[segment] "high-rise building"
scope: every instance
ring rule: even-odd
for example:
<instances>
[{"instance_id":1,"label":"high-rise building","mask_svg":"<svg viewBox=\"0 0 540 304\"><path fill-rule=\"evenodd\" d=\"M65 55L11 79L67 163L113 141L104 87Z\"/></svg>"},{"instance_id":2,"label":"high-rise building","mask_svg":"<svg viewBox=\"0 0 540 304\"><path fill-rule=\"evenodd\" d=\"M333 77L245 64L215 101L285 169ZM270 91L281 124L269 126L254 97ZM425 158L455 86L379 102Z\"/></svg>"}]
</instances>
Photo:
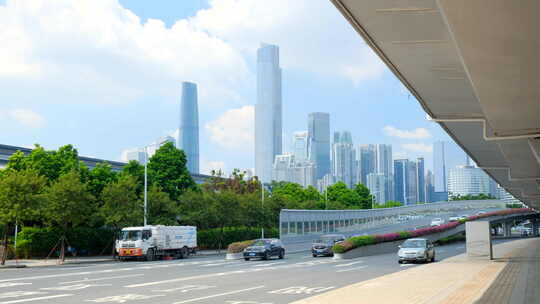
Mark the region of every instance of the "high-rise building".
<instances>
[{"instance_id":1,"label":"high-rise building","mask_svg":"<svg viewBox=\"0 0 540 304\"><path fill-rule=\"evenodd\" d=\"M308 144L309 154L309 160L313 162L316 168L315 178L318 180L331 173L330 166L330 118L328 113L315 112L308 115L308 132L309 140Z\"/></svg>"},{"instance_id":2,"label":"high-rise building","mask_svg":"<svg viewBox=\"0 0 540 304\"><path fill-rule=\"evenodd\" d=\"M426 188L425 179L425 171L424 158L420 157L416 159L416 182L417 190L416 188L417 198L417 202L427 202L425 186Z\"/></svg>"},{"instance_id":3,"label":"high-rise building","mask_svg":"<svg viewBox=\"0 0 540 304\"><path fill-rule=\"evenodd\" d=\"M123 152L124 158L125 161L129 161L134 160L140 163L140 164L144 164L146 158L145 154L144 149L135 148L137 149L132 149L126 150Z\"/></svg>"},{"instance_id":4,"label":"high-rise building","mask_svg":"<svg viewBox=\"0 0 540 304\"><path fill-rule=\"evenodd\" d=\"M279 50L278 46L266 44L262 44L257 53L257 103L255 107L255 169L259 179L265 182L270 182L272 175L272 167L275 156L282 153L282 100L281 77L281 69L279 65Z\"/></svg>"},{"instance_id":5,"label":"high-rise building","mask_svg":"<svg viewBox=\"0 0 540 304\"><path fill-rule=\"evenodd\" d=\"M426 198L425 202L429 202L428 203L434 202L434 196L433 198L434 188L434 177L431 170L427 170L427 172L425 178L425 190Z\"/></svg>"},{"instance_id":6,"label":"high-rise building","mask_svg":"<svg viewBox=\"0 0 540 304\"><path fill-rule=\"evenodd\" d=\"M434 187L435 192L448 192L447 186L448 184L449 170L461 165L466 165L467 161L468 161L467 156L458 145L453 142L445 141L438 141L433 144L433 166L435 182Z\"/></svg>"},{"instance_id":7,"label":"high-rise building","mask_svg":"<svg viewBox=\"0 0 540 304\"><path fill-rule=\"evenodd\" d=\"M295 157L295 160L298 162L304 161L308 159L308 132L306 131L298 131L300 132L295 132L293 135L293 153Z\"/></svg>"},{"instance_id":8,"label":"high-rise building","mask_svg":"<svg viewBox=\"0 0 540 304\"><path fill-rule=\"evenodd\" d=\"M490 178L482 169L471 166L461 165L463 166L458 166L449 170L448 187L448 196L451 197L456 196L475 195L484 194L488 195L490 191Z\"/></svg>"},{"instance_id":9,"label":"high-rise building","mask_svg":"<svg viewBox=\"0 0 540 304\"><path fill-rule=\"evenodd\" d=\"M356 182L362 183L363 185L367 185L367 175L370 173L375 173L376 169L376 145L360 145L356 147Z\"/></svg>"},{"instance_id":10,"label":"high-rise building","mask_svg":"<svg viewBox=\"0 0 540 304\"><path fill-rule=\"evenodd\" d=\"M185 152L187 160L187 167L189 172L197 174L199 173L199 132L198 109L198 104L197 85L190 82L182 82L182 92L180 110L180 121L177 147Z\"/></svg>"},{"instance_id":11,"label":"high-rise building","mask_svg":"<svg viewBox=\"0 0 540 304\"><path fill-rule=\"evenodd\" d=\"M388 183L385 175L380 173L370 173L367 177L367 186L370 190L370 192L374 197L375 203L382 204L389 200L386 196L387 191L386 187Z\"/></svg>"},{"instance_id":12,"label":"high-rise building","mask_svg":"<svg viewBox=\"0 0 540 304\"><path fill-rule=\"evenodd\" d=\"M418 202L417 183L418 178L417 175L417 163L413 161L409 161L411 162L408 162L408 174L407 195L407 205L415 204Z\"/></svg>"},{"instance_id":13,"label":"high-rise building","mask_svg":"<svg viewBox=\"0 0 540 304\"><path fill-rule=\"evenodd\" d=\"M169 142L176 146L176 140L174 137L170 136L159 137L154 143L152 143L146 147L149 158L153 156L160 147Z\"/></svg>"},{"instance_id":14,"label":"high-rise building","mask_svg":"<svg viewBox=\"0 0 540 304\"><path fill-rule=\"evenodd\" d=\"M284 154L282 155L276 155L275 160L273 165L272 176L272 180L281 181L294 182L293 169L295 164L294 161L294 155L290 154Z\"/></svg>"},{"instance_id":15,"label":"high-rise building","mask_svg":"<svg viewBox=\"0 0 540 304\"><path fill-rule=\"evenodd\" d=\"M341 181L345 183L349 188L353 188L354 178L355 157L354 153L351 132L345 131L341 133L337 132L334 135L334 141L332 147L331 159L332 163L332 172L335 181Z\"/></svg>"},{"instance_id":16,"label":"high-rise building","mask_svg":"<svg viewBox=\"0 0 540 304\"><path fill-rule=\"evenodd\" d=\"M394 199L406 205L408 204L407 198L408 200L407 190L408 192L408 163L409 163L408 159L398 159L394 161Z\"/></svg>"},{"instance_id":17,"label":"high-rise building","mask_svg":"<svg viewBox=\"0 0 540 304\"><path fill-rule=\"evenodd\" d=\"M393 200L393 167L392 146L384 144L376 144L376 165L375 172L381 174L385 176L386 183L385 188L386 193L385 194L385 200Z\"/></svg>"},{"instance_id":18,"label":"high-rise building","mask_svg":"<svg viewBox=\"0 0 540 304\"><path fill-rule=\"evenodd\" d=\"M309 161L305 161L301 162L296 162L293 170L294 182L300 184L305 188L309 186L315 186L316 184L314 177L315 177L315 167L313 163Z\"/></svg>"}]
</instances>

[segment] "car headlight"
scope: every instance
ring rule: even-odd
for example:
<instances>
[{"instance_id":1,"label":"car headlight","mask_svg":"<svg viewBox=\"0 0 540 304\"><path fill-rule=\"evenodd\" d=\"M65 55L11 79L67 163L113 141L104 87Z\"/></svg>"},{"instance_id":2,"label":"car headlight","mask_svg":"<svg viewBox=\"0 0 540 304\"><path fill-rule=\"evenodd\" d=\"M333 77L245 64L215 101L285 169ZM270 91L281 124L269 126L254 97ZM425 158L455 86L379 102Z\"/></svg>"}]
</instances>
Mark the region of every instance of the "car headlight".
<instances>
[{"instance_id":1,"label":"car headlight","mask_svg":"<svg viewBox=\"0 0 540 304\"><path fill-rule=\"evenodd\" d=\"M417 251L417 256L424 256L425 254L425 250L419 250L421 251Z\"/></svg>"}]
</instances>

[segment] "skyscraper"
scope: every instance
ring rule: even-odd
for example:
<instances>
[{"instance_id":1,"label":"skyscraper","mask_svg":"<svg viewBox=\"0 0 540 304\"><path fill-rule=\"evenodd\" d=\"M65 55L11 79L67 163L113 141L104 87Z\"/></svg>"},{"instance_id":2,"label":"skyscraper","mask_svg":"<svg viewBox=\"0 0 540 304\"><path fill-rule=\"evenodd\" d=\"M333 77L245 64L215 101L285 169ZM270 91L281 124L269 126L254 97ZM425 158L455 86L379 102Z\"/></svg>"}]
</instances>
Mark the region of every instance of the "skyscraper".
<instances>
[{"instance_id":1,"label":"skyscraper","mask_svg":"<svg viewBox=\"0 0 540 304\"><path fill-rule=\"evenodd\" d=\"M351 132L345 131L341 133L337 132L334 135L334 141L332 147L331 159L332 165L332 172L335 181L341 181L345 183L349 188L353 188L354 178L355 157L354 153Z\"/></svg>"},{"instance_id":2,"label":"skyscraper","mask_svg":"<svg viewBox=\"0 0 540 304\"><path fill-rule=\"evenodd\" d=\"M449 169L448 188L448 193L449 197L454 196L475 195L484 194L488 195L490 191L490 178L482 169L471 166L462 165L464 166L458 166L450 170Z\"/></svg>"},{"instance_id":3,"label":"skyscraper","mask_svg":"<svg viewBox=\"0 0 540 304\"><path fill-rule=\"evenodd\" d=\"M361 145L357 146L356 151L356 170L357 174L356 178L356 182L362 183L363 185L367 185L367 175L370 173L374 173L376 169L376 145Z\"/></svg>"},{"instance_id":4,"label":"skyscraper","mask_svg":"<svg viewBox=\"0 0 540 304\"><path fill-rule=\"evenodd\" d=\"M385 194L385 200L393 200L393 167L392 146L384 144L376 144L376 173L383 174L385 177L386 182L385 189L386 193Z\"/></svg>"},{"instance_id":5,"label":"skyscraper","mask_svg":"<svg viewBox=\"0 0 540 304\"><path fill-rule=\"evenodd\" d=\"M418 157L416 163L416 182L417 190L416 188L417 198L417 202L427 202L425 186L426 188L425 181L425 172L424 174L425 167L424 162L424 158L420 157Z\"/></svg>"},{"instance_id":6,"label":"skyscraper","mask_svg":"<svg viewBox=\"0 0 540 304\"><path fill-rule=\"evenodd\" d=\"M458 145L453 142L445 141L438 141L433 144L433 166L435 182L434 187L435 192L448 192L447 186L448 182L449 170L461 165L465 165L467 162L467 156Z\"/></svg>"},{"instance_id":7,"label":"skyscraper","mask_svg":"<svg viewBox=\"0 0 540 304\"><path fill-rule=\"evenodd\" d=\"M394 161L394 199L397 201L402 203L406 205L408 203L407 199L408 199L407 193L408 189L408 165L409 161L406 159L398 159Z\"/></svg>"},{"instance_id":8,"label":"skyscraper","mask_svg":"<svg viewBox=\"0 0 540 304\"><path fill-rule=\"evenodd\" d=\"M270 182L272 177L272 167L275 156L282 153L282 101L281 78L281 69L279 65L279 50L278 46L262 43L257 52L257 103L255 107L255 171L261 181L266 182Z\"/></svg>"},{"instance_id":9,"label":"skyscraper","mask_svg":"<svg viewBox=\"0 0 540 304\"><path fill-rule=\"evenodd\" d=\"M310 113L308 117L309 155L309 159L315 164L316 170L315 178L318 180L322 178L327 174L331 173L330 168L330 118L328 113L323 113L318 112L314 113Z\"/></svg>"},{"instance_id":10,"label":"skyscraper","mask_svg":"<svg viewBox=\"0 0 540 304\"><path fill-rule=\"evenodd\" d=\"M408 174L407 195L407 205L415 204L418 202L417 183L418 178L417 175L417 163L413 161L409 161L408 164Z\"/></svg>"},{"instance_id":11,"label":"skyscraper","mask_svg":"<svg viewBox=\"0 0 540 304\"><path fill-rule=\"evenodd\" d=\"M304 161L308 159L308 132L306 131L298 131L300 132L295 132L293 135L293 153L297 162Z\"/></svg>"},{"instance_id":12,"label":"skyscraper","mask_svg":"<svg viewBox=\"0 0 540 304\"><path fill-rule=\"evenodd\" d=\"M367 186L370 190L370 191L374 198L377 203L382 204L389 200L386 196L386 193L388 193L387 188L386 190L387 182L386 177L380 173L370 173L367 177Z\"/></svg>"},{"instance_id":13,"label":"skyscraper","mask_svg":"<svg viewBox=\"0 0 540 304\"><path fill-rule=\"evenodd\" d=\"M180 122L179 127L178 142L177 146L185 152L187 160L187 167L190 173L199 173L199 132L198 109L198 103L197 86L195 83L187 82L182 82L182 92L180 110Z\"/></svg>"},{"instance_id":14,"label":"skyscraper","mask_svg":"<svg viewBox=\"0 0 540 304\"><path fill-rule=\"evenodd\" d=\"M431 171L429 170L428 169L425 178L425 187L426 201L424 202L434 202L434 195L433 197L434 189L434 177Z\"/></svg>"}]
</instances>

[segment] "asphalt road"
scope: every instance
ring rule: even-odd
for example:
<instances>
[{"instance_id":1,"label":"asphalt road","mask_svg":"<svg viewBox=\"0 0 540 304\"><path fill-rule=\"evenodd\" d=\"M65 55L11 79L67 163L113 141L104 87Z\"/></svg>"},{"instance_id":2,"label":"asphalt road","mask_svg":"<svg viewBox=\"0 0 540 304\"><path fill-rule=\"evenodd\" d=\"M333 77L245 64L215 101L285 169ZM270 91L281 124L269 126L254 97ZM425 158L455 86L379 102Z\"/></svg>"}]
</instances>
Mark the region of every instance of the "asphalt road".
<instances>
[{"instance_id":1,"label":"asphalt road","mask_svg":"<svg viewBox=\"0 0 540 304\"><path fill-rule=\"evenodd\" d=\"M307 252L302 253L287 254L283 260L275 259L268 261L248 261L240 260L226 261L221 257L197 257L181 260L145 262L123 262L80 265L0 270L0 304L23 303L162 303L170 304L177 303L273 304L286 303L361 281L371 279L412 267L422 267L421 264L398 264L396 254L389 254L359 258L350 260L334 260L330 258L314 258ZM465 252L465 243L456 243L436 248L437 261Z\"/></svg>"}]
</instances>

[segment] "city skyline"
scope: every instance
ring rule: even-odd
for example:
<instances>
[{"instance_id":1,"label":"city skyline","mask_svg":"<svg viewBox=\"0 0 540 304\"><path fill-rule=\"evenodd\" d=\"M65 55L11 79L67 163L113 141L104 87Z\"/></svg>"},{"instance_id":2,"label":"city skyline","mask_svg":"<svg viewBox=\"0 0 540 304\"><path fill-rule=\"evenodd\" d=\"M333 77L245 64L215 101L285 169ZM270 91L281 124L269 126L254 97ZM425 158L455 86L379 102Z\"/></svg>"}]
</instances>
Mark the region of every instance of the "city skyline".
<instances>
[{"instance_id":1,"label":"city skyline","mask_svg":"<svg viewBox=\"0 0 540 304\"><path fill-rule=\"evenodd\" d=\"M309 5L324 13L318 23L306 28L295 26L305 16L300 8L308 2L286 3L287 7L296 12L293 19L280 8L284 3L272 2L272 15L265 11L253 11L244 21L274 18L266 30L256 30L222 27L218 24L211 24L198 13L225 14L216 3L201 5L180 3L178 9L170 10L157 6L150 11L147 4L119 1L116 6L106 6L98 2L89 4L96 10L80 10L77 3L55 3L56 11L63 11L69 22L86 20L90 27L94 25L92 12L103 11L107 18L100 20L101 24L116 24L125 30L120 39L127 42L125 55L119 61L115 46L103 39L109 32L94 30L91 39L77 42L78 46L64 36L81 37L78 26L69 26L69 33L57 33L54 28L40 28L41 34L51 43L33 45L33 55L29 57L16 49L19 44L2 41L22 57L4 59L11 63L0 74L0 96L3 102L0 118L4 132L0 135L0 142L25 147L38 143L50 149L69 143L74 144L83 154L104 159L119 160L122 150L148 144L163 136L174 135L178 127L178 86L183 79L197 83L199 96L200 172L207 173L218 167L229 173L234 168L254 168L254 106L256 98L256 50L261 40L281 47L280 63L283 73L283 152L289 152L293 132L307 129L305 120L295 119L313 112L328 112L333 118L331 131L350 130L355 144L370 143L392 144L394 153L400 157L425 157L427 168L431 166L431 143L437 140L448 140L448 136L436 124L426 121L424 112L396 79L373 54L328 2L310 0ZM12 21L24 20L31 11L17 10L8 2L0 1L0 7L13 16ZM22 31L29 41L40 41L26 25L15 22L6 24L3 29ZM83 70L96 77L85 77L69 63L71 59L60 56L52 58L46 55L65 52L77 57ZM343 48L337 50L326 43L334 36L344 42ZM31 14L42 15L47 20L56 16L38 8ZM280 34L285 27L299 29L286 37ZM200 25L179 33L183 23L194 24ZM314 31L320 34L301 43L307 33ZM10 79L20 79L23 86L12 86ZM152 27L153 22L162 20L167 26ZM150 39L158 37L168 37L155 44ZM203 44L193 53L195 40ZM116 19L127 14L135 18ZM94 41L106 41L98 48ZM275 18L290 18L278 23ZM63 44L53 43L56 39L62 39ZM139 45L140 49L131 49L131 45ZM74 113L85 113L75 118ZM161 56L168 52L172 57Z\"/></svg>"}]
</instances>

